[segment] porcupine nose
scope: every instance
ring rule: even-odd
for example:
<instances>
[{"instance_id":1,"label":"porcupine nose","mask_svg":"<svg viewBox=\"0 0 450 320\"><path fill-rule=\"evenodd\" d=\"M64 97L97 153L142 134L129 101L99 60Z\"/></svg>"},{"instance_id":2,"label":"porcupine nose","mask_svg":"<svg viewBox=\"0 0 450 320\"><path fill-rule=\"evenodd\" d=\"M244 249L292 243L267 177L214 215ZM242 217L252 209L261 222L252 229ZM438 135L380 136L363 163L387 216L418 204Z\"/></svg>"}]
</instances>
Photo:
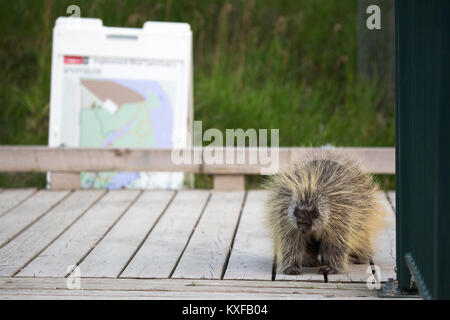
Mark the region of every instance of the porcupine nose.
<instances>
[{"instance_id":1,"label":"porcupine nose","mask_svg":"<svg viewBox=\"0 0 450 320\"><path fill-rule=\"evenodd\" d=\"M298 207L294 210L294 214L296 218L298 223L302 225L311 225L312 219L312 213L310 210L304 209L299 209Z\"/></svg>"}]
</instances>

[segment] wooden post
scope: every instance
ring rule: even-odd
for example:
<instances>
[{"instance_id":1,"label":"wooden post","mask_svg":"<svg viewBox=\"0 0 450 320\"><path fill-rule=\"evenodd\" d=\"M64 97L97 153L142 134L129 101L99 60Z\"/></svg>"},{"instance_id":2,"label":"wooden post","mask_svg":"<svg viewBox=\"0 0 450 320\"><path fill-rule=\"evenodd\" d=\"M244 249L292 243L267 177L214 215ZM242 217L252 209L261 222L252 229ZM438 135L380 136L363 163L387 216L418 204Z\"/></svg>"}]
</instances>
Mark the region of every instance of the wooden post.
<instances>
[{"instance_id":1,"label":"wooden post","mask_svg":"<svg viewBox=\"0 0 450 320\"><path fill-rule=\"evenodd\" d=\"M213 189L216 190L245 190L245 176L243 175L214 175L213 178Z\"/></svg>"},{"instance_id":2,"label":"wooden post","mask_svg":"<svg viewBox=\"0 0 450 320\"><path fill-rule=\"evenodd\" d=\"M81 178L80 173L59 173L53 172L55 173L51 173L50 188L50 189L55 190L59 190L80 189L81 187Z\"/></svg>"}]
</instances>

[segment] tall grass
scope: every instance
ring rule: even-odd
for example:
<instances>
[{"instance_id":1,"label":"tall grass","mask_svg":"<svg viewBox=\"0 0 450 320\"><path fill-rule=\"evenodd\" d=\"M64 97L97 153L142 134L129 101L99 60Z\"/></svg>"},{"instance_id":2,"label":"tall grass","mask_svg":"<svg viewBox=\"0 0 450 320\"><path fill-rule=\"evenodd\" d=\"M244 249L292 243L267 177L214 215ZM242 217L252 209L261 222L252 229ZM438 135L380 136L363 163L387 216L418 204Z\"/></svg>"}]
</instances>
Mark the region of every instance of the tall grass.
<instances>
[{"instance_id":1,"label":"tall grass","mask_svg":"<svg viewBox=\"0 0 450 320\"><path fill-rule=\"evenodd\" d=\"M105 25L129 27L141 27L146 20L181 21L191 24L194 35L194 99L195 120L203 120L203 128L279 128L281 146L321 145L327 143L339 146L394 146L394 113L380 110L381 89L373 81L359 78L356 71L357 45L357 0L242 1L179 0L127 1L100 0L86 1L16 0L0 2L0 26L4 32L0 40L0 60L4 64L0 71L0 144L47 144L51 53L51 34L56 17L66 15L67 5L74 4L80 5L82 17L100 17ZM4 185L43 185L43 176L1 175L0 183ZM208 179L200 178L198 186L208 186ZM392 186L392 178L383 180L388 187ZM259 179L252 178L252 184Z\"/></svg>"}]
</instances>

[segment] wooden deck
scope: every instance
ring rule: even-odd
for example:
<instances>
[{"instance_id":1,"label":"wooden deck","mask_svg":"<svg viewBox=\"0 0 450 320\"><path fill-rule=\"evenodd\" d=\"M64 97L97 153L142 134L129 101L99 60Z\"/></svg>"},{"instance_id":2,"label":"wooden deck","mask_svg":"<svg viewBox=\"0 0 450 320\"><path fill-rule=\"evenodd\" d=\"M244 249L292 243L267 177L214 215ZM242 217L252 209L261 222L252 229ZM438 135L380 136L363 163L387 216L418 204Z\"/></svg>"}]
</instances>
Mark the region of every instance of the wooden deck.
<instances>
[{"instance_id":1,"label":"wooden deck","mask_svg":"<svg viewBox=\"0 0 450 320\"><path fill-rule=\"evenodd\" d=\"M374 270L382 282L395 277L395 192L381 192L380 200L390 213L387 227L377 238L377 250L373 259L374 265L351 265L347 274L329 275L327 284L316 269L308 269L306 273L298 276L289 276L277 272L272 243L262 222L264 191L259 190L226 192L205 190L151 191L128 190L112 191L93 190L59 191L28 189L14 190L0 190L0 299L64 298L87 299L269 299L375 299L380 290L368 289L366 282ZM81 277L80 288L69 285L77 282L78 273Z\"/></svg>"}]
</instances>

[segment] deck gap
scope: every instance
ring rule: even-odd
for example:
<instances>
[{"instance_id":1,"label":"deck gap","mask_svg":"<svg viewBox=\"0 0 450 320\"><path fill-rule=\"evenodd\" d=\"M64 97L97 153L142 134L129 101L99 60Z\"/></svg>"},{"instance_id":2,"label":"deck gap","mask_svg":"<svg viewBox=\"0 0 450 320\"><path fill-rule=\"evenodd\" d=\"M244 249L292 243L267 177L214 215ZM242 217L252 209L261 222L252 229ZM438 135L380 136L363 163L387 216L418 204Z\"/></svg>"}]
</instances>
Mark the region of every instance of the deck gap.
<instances>
[{"instance_id":1,"label":"deck gap","mask_svg":"<svg viewBox=\"0 0 450 320\"><path fill-rule=\"evenodd\" d=\"M176 261L168 277L170 279L174 273L186 249L198 225L207 207L212 196L211 192L209 192L208 196L200 214L188 238L184 247Z\"/></svg>"},{"instance_id":2,"label":"deck gap","mask_svg":"<svg viewBox=\"0 0 450 320\"><path fill-rule=\"evenodd\" d=\"M79 266L83 261L92 251L97 245L100 241L104 240L103 239L109 232L128 211L135 203L140 197L142 195L143 191L142 189L137 195L130 203L127 208L126 208L114 222L106 231L94 244L81 258L75 265L75 266ZM73 271L67 273L64 277L66 278L70 276L70 275Z\"/></svg>"},{"instance_id":3,"label":"deck gap","mask_svg":"<svg viewBox=\"0 0 450 320\"><path fill-rule=\"evenodd\" d=\"M61 232L52 240L42 249L35 255L31 258L20 268L11 276L14 277L30 264L33 260L37 257L50 246L63 234L83 216L95 205L105 196L106 192L105 190L101 195L88 206L85 211L84 211L67 227Z\"/></svg>"},{"instance_id":4,"label":"deck gap","mask_svg":"<svg viewBox=\"0 0 450 320\"><path fill-rule=\"evenodd\" d=\"M375 279L378 283L381 283L381 279L379 279L377 272L376 274L375 264L372 258L369 261L369 266L370 264L371 271Z\"/></svg>"},{"instance_id":5,"label":"deck gap","mask_svg":"<svg viewBox=\"0 0 450 320\"><path fill-rule=\"evenodd\" d=\"M233 234L226 258L223 266L220 278L220 280L223 280L229 261L233 247L235 239L240 222L244 206L245 206L246 201L248 193L248 191L246 191L244 195L238 217L236 225Z\"/></svg>"},{"instance_id":6,"label":"deck gap","mask_svg":"<svg viewBox=\"0 0 450 320\"><path fill-rule=\"evenodd\" d=\"M275 281L276 277L277 265L277 253L275 248L274 247L273 257L272 272L271 281Z\"/></svg>"},{"instance_id":7,"label":"deck gap","mask_svg":"<svg viewBox=\"0 0 450 320\"><path fill-rule=\"evenodd\" d=\"M391 199L389 196L387 191L385 189L384 192L383 192L385 196L385 197L387 200L394 213L395 215L396 213L396 211Z\"/></svg>"},{"instance_id":8,"label":"deck gap","mask_svg":"<svg viewBox=\"0 0 450 320\"><path fill-rule=\"evenodd\" d=\"M142 240L134 251L133 253L124 266L120 271L116 278L119 278L128 266L147 239L164 214L170 206L173 201L178 193L178 190L175 190L175 191L171 198L166 205L160 214Z\"/></svg>"},{"instance_id":9,"label":"deck gap","mask_svg":"<svg viewBox=\"0 0 450 320\"><path fill-rule=\"evenodd\" d=\"M74 190L72 190L69 192L59 200L55 203L52 205L45 211L40 215L33 221L32 221L27 225L19 231L4 243L0 247L0 249L7 245L9 243L26 230L52 210L66 199L72 194L73 194Z\"/></svg>"}]
</instances>

